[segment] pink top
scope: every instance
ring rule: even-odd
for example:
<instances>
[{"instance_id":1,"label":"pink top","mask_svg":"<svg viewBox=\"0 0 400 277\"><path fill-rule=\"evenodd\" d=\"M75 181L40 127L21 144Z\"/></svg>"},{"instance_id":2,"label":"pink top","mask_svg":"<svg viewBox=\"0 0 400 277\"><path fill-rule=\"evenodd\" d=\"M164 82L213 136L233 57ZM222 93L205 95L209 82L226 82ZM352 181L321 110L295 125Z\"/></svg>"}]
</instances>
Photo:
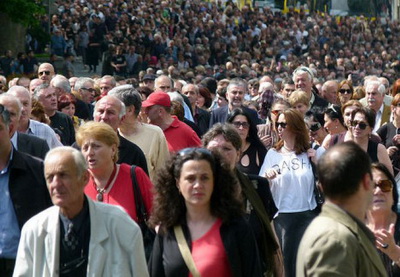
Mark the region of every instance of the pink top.
<instances>
[{"instance_id":1,"label":"pink top","mask_svg":"<svg viewBox=\"0 0 400 277\"><path fill-rule=\"evenodd\" d=\"M137 222L137 218L134 194L132 181L130 171L131 166L127 164L121 164L115 181L111 188L108 192L103 194L103 202L109 204L121 206L131 217L131 218ZM152 184L149 178L142 168L137 166L135 169L135 173L140 190L142 194L143 201L147 211L149 215L150 214L152 202ZM87 196L93 200L96 201L97 190L95 188L94 179L90 178L88 183L86 186L84 191Z\"/></svg>"},{"instance_id":2,"label":"pink top","mask_svg":"<svg viewBox=\"0 0 400 277\"><path fill-rule=\"evenodd\" d=\"M192 254L194 262L201 276L206 276L210 277L214 276L218 277L225 276L232 276L231 270L229 264L228 258L224 247L220 233L220 228L222 224L222 219L218 219L209 230L200 238L192 242ZM192 277L191 272L188 276Z\"/></svg>"}]
</instances>

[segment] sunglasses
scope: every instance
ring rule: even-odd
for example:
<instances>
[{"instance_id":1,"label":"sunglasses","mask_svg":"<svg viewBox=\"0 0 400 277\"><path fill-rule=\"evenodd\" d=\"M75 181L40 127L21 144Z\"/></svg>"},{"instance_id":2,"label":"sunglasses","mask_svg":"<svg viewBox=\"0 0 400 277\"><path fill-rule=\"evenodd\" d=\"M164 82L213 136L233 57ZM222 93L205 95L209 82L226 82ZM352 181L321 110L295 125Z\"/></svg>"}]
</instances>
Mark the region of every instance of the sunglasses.
<instances>
[{"instance_id":1,"label":"sunglasses","mask_svg":"<svg viewBox=\"0 0 400 277\"><path fill-rule=\"evenodd\" d=\"M279 110L271 110L271 113L276 116L282 111Z\"/></svg>"},{"instance_id":2,"label":"sunglasses","mask_svg":"<svg viewBox=\"0 0 400 277\"><path fill-rule=\"evenodd\" d=\"M352 120L354 121L351 121L351 126L353 127L357 127L358 125L358 128L362 129L360 130L365 130L367 126L370 126L366 123L361 121Z\"/></svg>"},{"instance_id":3,"label":"sunglasses","mask_svg":"<svg viewBox=\"0 0 400 277\"><path fill-rule=\"evenodd\" d=\"M341 89L338 91L342 94L351 94L352 93L350 89Z\"/></svg>"},{"instance_id":4,"label":"sunglasses","mask_svg":"<svg viewBox=\"0 0 400 277\"><path fill-rule=\"evenodd\" d=\"M93 88L85 88L83 87L80 89L85 90L86 90L92 93L97 91Z\"/></svg>"},{"instance_id":5,"label":"sunglasses","mask_svg":"<svg viewBox=\"0 0 400 277\"><path fill-rule=\"evenodd\" d=\"M375 185L374 188L379 187L382 192L391 192L393 187L393 185L391 181L389 180L381 180L377 182L373 185Z\"/></svg>"},{"instance_id":6,"label":"sunglasses","mask_svg":"<svg viewBox=\"0 0 400 277\"><path fill-rule=\"evenodd\" d=\"M318 122L316 123L311 124L309 128L311 132L315 132L319 130L320 128L321 130L322 125Z\"/></svg>"},{"instance_id":7,"label":"sunglasses","mask_svg":"<svg viewBox=\"0 0 400 277\"><path fill-rule=\"evenodd\" d=\"M275 126L277 130L279 126L284 129L287 127L287 123L283 122L277 122L276 121Z\"/></svg>"},{"instance_id":8,"label":"sunglasses","mask_svg":"<svg viewBox=\"0 0 400 277\"><path fill-rule=\"evenodd\" d=\"M248 122L244 122L236 121L237 122L232 122L233 125L237 128L243 127L244 129L248 129L250 125L249 124Z\"/></svg>"},{"instance_id":9,"label":"sunglasses","mask_svg":"<svg viewBox=\"0 0 400 277\"><path fill-rule=\"evenodd\" d=\"M39 72L39 76L41 76L45 74L46 75L50 75L51 72L49 71L41 71L43 72Z\"/></svg>"}]
</instances>

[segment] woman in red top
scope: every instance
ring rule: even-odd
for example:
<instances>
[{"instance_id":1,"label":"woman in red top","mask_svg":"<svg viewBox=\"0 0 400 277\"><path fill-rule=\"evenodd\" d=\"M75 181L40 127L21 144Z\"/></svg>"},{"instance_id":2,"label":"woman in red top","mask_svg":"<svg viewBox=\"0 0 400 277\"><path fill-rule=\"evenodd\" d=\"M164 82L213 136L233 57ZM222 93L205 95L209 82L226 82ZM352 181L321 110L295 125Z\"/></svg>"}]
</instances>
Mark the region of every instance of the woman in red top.
<instances>
[{"instance_id":1,"label":"woman in red top","mask_svg":"<svg viewBox=\"0 0 400 277\"><path fill-rule=\"evenodd\" d=\"M228 167L224 166L218 154L213 154L206 149L198 148L187 148L179 152L167 163L165 168L159 172L155 187L156 191L154 205L154 210L150 223L161 226L154 242L153 252L149 264L149 270L150 276L192 276L184 260L179 248L174 229L179 225L183 233L195 266L200 276L262 276L262 272L257 247L251 228L241 216L243 212L237 181Z\"/></svg>"},{"instance_id":2,"label":"woman in red top","mask_svg":"<svg viewBox=\"0 0 400 277\"><path fill-rule=\"evenodd\" d=\"M133 185L131 175L131 166L127 164L116 164L118 157L119 138L115 131L109 125L99 122L88 122L81 126L76 135L76 141L80 148L87 162L91 176L89 181L85 188L85 194L92 199L109 204L121 206L137 223L137 216ZM147 213L151 212L152 193L151 195L152 184L149 178L146 174L140 167L136 167L135 170L136 179L142 195L143 200Z\"/></svg>"}]
</instances>

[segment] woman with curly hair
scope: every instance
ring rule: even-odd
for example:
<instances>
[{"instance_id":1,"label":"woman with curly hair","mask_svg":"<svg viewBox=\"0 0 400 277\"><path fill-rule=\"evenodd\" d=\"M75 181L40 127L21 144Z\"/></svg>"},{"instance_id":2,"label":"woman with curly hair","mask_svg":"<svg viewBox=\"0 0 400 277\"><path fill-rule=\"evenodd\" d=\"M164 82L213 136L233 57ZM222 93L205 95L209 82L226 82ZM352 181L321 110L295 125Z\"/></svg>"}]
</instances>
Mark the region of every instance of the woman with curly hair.
<instances>
[{"instance_id":1,"label":"woman with curly hair","mask_svg":"<svg viewBox=\"0 0 400 277\"><path fill-rule=\"evenodd\" d=\"M180 151L175 155L171 159L159 173L155 186L154 208L150 221L153 225L160 225L159 231L155 240L152 254L149 264L150 276L187 276L191 273L198 272L202 276L262 276L260 261L257 254L257 248L253 233L243 217L243 207L240 197L239 185L229 169L224 164L218 154L213 154L208 150L200 148L188 148ZM189 245L188 254L182 254L180 249L182 243ZM183 231L184 237L180 242L179 231ZM189 263L184 257L192 258L193 263ZM194 263L194 268L188 265Z\"/></svg>"}]
</instances>

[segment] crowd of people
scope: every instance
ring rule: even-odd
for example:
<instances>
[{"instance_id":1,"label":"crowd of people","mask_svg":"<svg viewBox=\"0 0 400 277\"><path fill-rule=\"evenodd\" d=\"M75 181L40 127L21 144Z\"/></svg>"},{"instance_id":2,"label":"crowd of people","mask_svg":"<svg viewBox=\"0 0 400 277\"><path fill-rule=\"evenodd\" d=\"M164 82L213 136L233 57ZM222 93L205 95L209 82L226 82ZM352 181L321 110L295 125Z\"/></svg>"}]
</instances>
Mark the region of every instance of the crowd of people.
<instances>
[{"instance_id":1,"label":"crowd of people","mask_svg":"<svg viewBox=\"0 0 400 277\"><path fill-rule=\"evenodd\" d=\"M81 1L59 4L59 13L51 17L52 42L51 49L55 55L65 55L65 70L57 71L51 62L37 64L37 71L15 76L3 58L0 63L4 76L0 76L0 188L2 235L0 242L0 276L40 276L59 272L63 276L105 275L138 276L313 276L333 271L342 276L398 276L400 261L400 234L396 177L400 170L400 81L397 77L398 22L347 17L337 20L327 15L307 15L303 9L282 14L266 8L253 10L246 6L240 9L228 1L225 5L200 1L169 1L142 3ZM75 76L72 60L75 55L81 55L93 77ZM101 75L96 67L102 61ZM7 61L14 63L9 51Z\"/></svg>"}]
</instances>

